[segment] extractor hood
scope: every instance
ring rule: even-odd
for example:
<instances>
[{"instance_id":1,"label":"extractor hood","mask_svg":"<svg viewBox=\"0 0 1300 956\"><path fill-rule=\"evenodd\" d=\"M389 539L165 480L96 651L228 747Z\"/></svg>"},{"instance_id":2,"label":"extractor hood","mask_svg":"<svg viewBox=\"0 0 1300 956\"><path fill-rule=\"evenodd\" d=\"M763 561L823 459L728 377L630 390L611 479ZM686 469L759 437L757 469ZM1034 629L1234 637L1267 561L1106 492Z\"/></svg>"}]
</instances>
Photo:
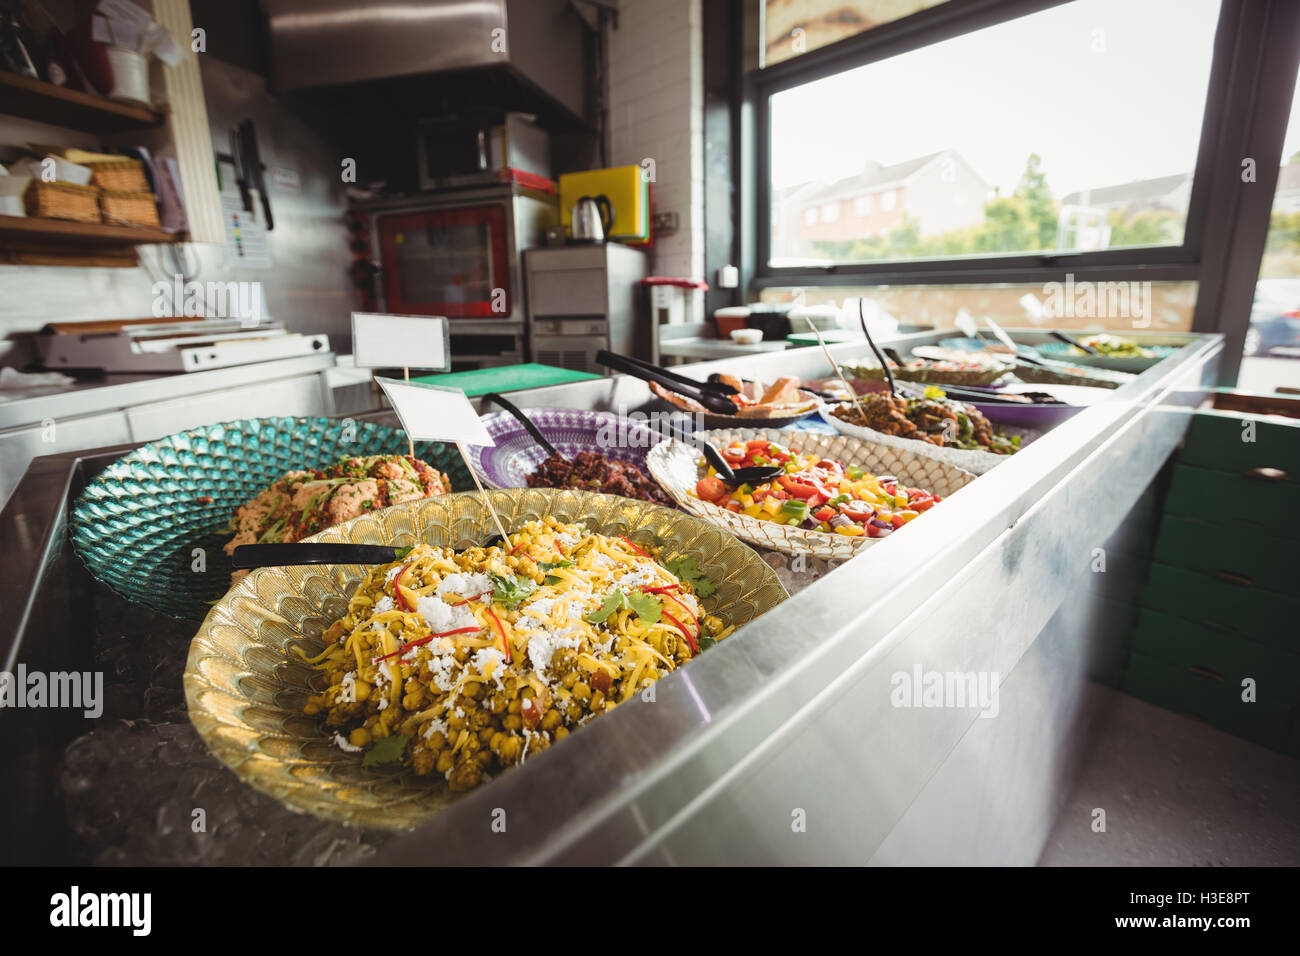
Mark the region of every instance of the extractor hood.
<instances>
[{"instance_id":1,"label":"extractor hood","mask_svg":"<svg viewBox=\"0 0 1300 956\"><path fill-rule=\"evenodd\" d=\"M364 103L362 97L403 99L426 115L450 108L490 105L502 109L536 113L551 126L583 125L586 75L586 23L566 0L309 0L261 0L267 28L273 85L278 92L339 94L333 105Z\"/></svg>"}]
</instances>

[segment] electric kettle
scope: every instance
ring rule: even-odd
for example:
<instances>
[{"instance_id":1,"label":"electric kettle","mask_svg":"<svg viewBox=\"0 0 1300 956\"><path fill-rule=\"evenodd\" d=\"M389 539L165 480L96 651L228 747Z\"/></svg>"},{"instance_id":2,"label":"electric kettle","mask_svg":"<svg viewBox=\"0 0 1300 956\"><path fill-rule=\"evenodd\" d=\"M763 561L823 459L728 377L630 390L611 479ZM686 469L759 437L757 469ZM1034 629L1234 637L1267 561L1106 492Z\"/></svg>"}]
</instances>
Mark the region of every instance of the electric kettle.
<instances>
[{"instance_id":1,"label":"electric kettle","mask_svg":"<svg viewBox=\"0 0 1300 956\"><path fill-rule=\"evenodd\" d=\"M581 196L571 210L571 236L575 242L599 243L604 242L614 222L614 213L611 202L605 194L594 196Z\"/></svg>"}]
</instances>

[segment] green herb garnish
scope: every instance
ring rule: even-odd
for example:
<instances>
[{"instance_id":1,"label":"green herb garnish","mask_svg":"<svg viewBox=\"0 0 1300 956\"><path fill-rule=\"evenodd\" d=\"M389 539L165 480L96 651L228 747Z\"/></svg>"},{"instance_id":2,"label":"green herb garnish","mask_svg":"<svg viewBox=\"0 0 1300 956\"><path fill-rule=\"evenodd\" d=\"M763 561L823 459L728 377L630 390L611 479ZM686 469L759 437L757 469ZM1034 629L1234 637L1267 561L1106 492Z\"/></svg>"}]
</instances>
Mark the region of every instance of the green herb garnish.
<instances>
[{"instance_id":1,"label":"green herb garnish","mask_svg":"<svg viewBox=\"0 0 1300 956\"><path fill-rule=\"evenodd\" d=\"M638 616L643 623L652 624L659 622L662 614L662 606L657 598L650 594L634 593L627 598L627 604Z\"/></svg>"},{"instance_id":2,"label":"green herb garnish","mask_svg":"<svg viewBox=\"0 0 1300 956\"><path fill-rule=\"evenodd\" d=\"M597 624L602 623L619 610L627 606L627 599L622 591L613 591L606 599L600 608L587 615L586 620L590 623Z\"/></svg>"},{"instance_id":3,"label":"green herb garnish","mask_svg":"<svg viewBox=\"0 0 1300 956\"><path fill-rule=\"evenodd\" d=\"M362 760L362 767L368 767L387 764L401 760L410 738L406 735L391 735L375 742L365 753Z\"/></svg>"},{"instance_id":4,"label":"green herb garnish","mask_svg":"<svg viewBox=\"0 0 1300 956\"><path fill-rule=\"evenodd\" d=\"M679 579L691 585L697 595L702 598L706 598L714 593L717 588L716 584L700 570L695 556L687 555L679 558L660 561L662 565Z\"/></svg>"},{"instance_id":5,"label":"green herb garnish","mask_svg":"<svg viewBox=\"0 0 1300 956\"><path fill-rule=\"evenodd\" d=\"M530 595L537 589L537 585L530 579L522 579L511 576L488 573L494 585L493 600L499 602L508 609L515 609L519 603Z\"/></svg>"}]
</instances>

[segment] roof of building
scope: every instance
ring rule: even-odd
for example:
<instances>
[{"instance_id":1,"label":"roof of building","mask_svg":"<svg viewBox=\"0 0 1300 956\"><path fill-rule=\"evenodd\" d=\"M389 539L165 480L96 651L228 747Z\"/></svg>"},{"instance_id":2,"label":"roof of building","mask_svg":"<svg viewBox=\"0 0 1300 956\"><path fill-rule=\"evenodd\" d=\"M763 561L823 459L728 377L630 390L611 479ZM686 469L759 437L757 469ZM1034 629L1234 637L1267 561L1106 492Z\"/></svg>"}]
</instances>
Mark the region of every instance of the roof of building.
<instances>
[{"instance_id":1,"label":"roof of building","mask_svg":"<svg viewBox=\"0 0 1300 956\"><path fill-rule=\"evenodd\" d=\"M1076 192L1066 195L1061 202L1066 205L1113 206L1121 207L1151 205L1191 182L1192 173L1181 173L1173 175L1134 181L1129 183Z\"/></svg>"},{"instance_id":2,"label":"roof of building","mask_svg":"<svg viewBox=\"0 0 1300 956\"><path fill-rule=\"evenodd\" d=\"M856 197L904 181L936 159L945 156L959 157L953 150L944 150L888 166L869 163L862 172L835 181L807 194L801 194L799 198L809 204Z\"/></svg>"}]
</instances>

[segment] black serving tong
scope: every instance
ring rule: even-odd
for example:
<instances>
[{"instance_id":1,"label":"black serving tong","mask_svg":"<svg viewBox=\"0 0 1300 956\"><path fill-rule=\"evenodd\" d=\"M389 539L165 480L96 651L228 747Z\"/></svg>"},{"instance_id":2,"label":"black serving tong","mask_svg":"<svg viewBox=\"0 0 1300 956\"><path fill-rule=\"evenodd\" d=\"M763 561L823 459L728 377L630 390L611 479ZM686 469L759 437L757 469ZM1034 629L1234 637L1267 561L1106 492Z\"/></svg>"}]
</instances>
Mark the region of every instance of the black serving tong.
<instances>
[{"instance_id":1,"label":"black serving tong","mask_svg":"<svg viewBox=\"0 0 1300 956\"><path fill-rule=\"evenodd\" d=\"M243 545L235 548L232 557L232 569L243 570L264 567L279 567L309 565L364 565L389 563L403 559L412 551L412 547L342 543L300 542L282 542ZM499 534L492 534L481 547L488 548L501 543L503 539Z\"/></svg>"},{"instance_id":2,"label":"black serving tong","mask_svg":"<svg viewBox=\"0 0 1300 956\"><path fill-rule=\"evenodd\" d=\"M237 570L261 567L332 564L378 564L389 563L405 557L412 549L408 547L342 543L286 543L245 544L235 548L232 557L232 567Z\"/></svg>"},{"instance_id":3,"label":"black serving tong","mask_svg":"<svg viewBox=\"0 0 1300 956\"><path fill-rule=\"evenodd\" d=\"M859 318L862 330L869 346L882 367L891 394L895 395L899 394L899 390L890 367L888 358L874 341L867 324L863 307L863 299L859 296L858 303ZM900 367L904 363L896 362Z\"/></svg>"},{"instance_id":4,"label":"black serving tong","mask_svg":"<svg viewBox=\"0 0 1300 956\"><path fill-rule=\"evenodd\" d=\"M1084 344L1067 335L1063 332L1052 330L1048 334L1060 341L1079 349L1086 354L1095 355L1099 354L1098 350L1093 347Z\"/></svg>"},{"instance_id":5,"label":"black serving tong","mask_svg":"<svg viewBox=\"0 0 1300 956\"><path fill-rule=\"evenodd\" d=\"M546 453L550 457L557 457L563 460L567 460L546 438L533 422L515 405L496 393L485 394L483 400L493 402L498 405L520 422L529 434Z\"/></svg>"},{"instance_id":6,"label":"black serving tong","mask_svg":"<svg viewBox=\"0 0 1300 956\"><path fill-rule=\"evenodd\" d=\"M701 382L673 373L647 362L601 350L596 353L596 361L613 370L631 375L644 381L655 382L667 389L697 402L710 411L720 415L735 416L737 412L736 404L724 396L736 393L735 387L718 382Z\"/></svg>"},{"instance_id":7,"label":"black serving tong","mask_svg":"<svg viewBox=\"0 0 1300 956\"><path fill-rule=\"evenodd\" d=\"M703 383L704 387L711 385L716 385L728 390L723 394L737 394L737 389L721 381L721 373L710 373L706 383ZM831 393L811 388L805 384L801 384L798 390L829 400L838 400L837 396ZM744 382L751 382L754 380L740 379Z\"/></svg>"},{"instance_id":8,"label":"black serving tong","mask_svg":"<svg viewBox=\"0 0 1300 956\"><path fill-rule=\"evenodd\" d=\"M753 466L734 470L715 446L703 437L688 432L671 425L678 439L700 448L706 459L717 472L717 476L723 483L732 488L745 484L756 486L772 480L784 472L784 466Z\"/></svg>"}]
</instances>

